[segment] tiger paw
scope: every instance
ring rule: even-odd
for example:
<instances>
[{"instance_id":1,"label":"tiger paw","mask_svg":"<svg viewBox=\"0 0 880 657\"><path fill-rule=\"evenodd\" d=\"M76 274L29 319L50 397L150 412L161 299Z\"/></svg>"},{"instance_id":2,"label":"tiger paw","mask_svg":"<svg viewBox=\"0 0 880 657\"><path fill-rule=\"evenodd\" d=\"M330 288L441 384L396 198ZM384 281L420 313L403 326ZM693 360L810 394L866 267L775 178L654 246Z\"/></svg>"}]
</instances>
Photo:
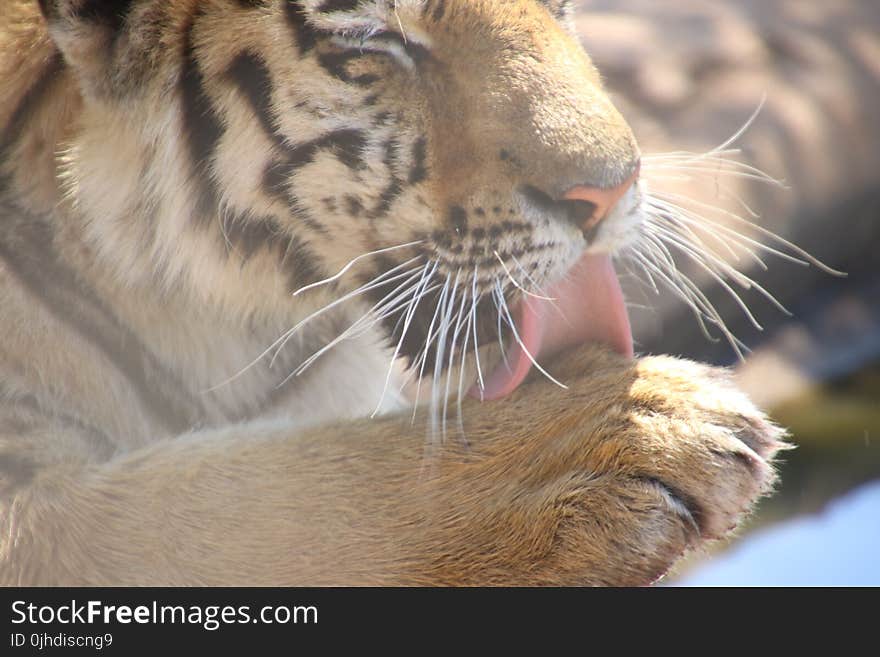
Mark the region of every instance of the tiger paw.
<instances>
[{"instance_id":1,"label":"tiger paw","mask_svg":"<svg viewBox=\"0 0 880 657\"><path fill-rule=\"evenodd\" d=\"M570 385L567 391L541 380L530 382L473 423L470 483L447 495L448 510L435 516L435 531L455 528L454 551L434 549L436 554L456 554L455 563L437 562L439 580L455 583L565 585L646 585L660 578L688 549L727 535L773 485L776 476L771 460L784 445L782 433L733 386L726 371L662 356L633 362L589 346L566 356L553 372ZM461 463L445 472L452 476Z\"/></svg>"}]
</instances>

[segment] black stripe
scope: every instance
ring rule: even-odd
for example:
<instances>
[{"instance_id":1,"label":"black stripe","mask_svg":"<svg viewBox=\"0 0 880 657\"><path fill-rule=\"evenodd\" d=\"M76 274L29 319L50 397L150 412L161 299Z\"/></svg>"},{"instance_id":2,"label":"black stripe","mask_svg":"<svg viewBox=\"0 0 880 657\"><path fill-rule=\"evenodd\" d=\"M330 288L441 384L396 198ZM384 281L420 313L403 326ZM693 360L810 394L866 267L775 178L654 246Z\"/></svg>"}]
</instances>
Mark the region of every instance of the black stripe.
<instances>
[{"instance_id":1,"label":"black stripe","mask_svg":"<svg viewBox=\"0 0 880 657\"><path fill-rule=\"evenodd\" d=\"M379 202L370 215L371 218L379 218L387 215L390 210L393 203L402 193L404 188L401 182L398 178L394 177L391 182L381 194Z\"/></svg>"},{"instance_id":2,"label":"black stripe","mask_svg":"<svg viewBox=\"0 0 880 657\"><path fill-rule=\"evenodd\" d=\"M76 19L87 22L103 24L115 31L121 30L131 10L134 0L87 0L76 7L71 16Z\"/></svg>"},{"instance_id":3,"label":"black stripe","mask_svg":"<svg viewBox=\"0 0 880 657\"><path fill-rule=\"evenodd\" d=\"M408 179L409 184L413 185L421 182L428 178L426 151L426 141L425 137L420 137L415 143L413 147L413 160Z\"/></svg>"},{"instance_id":4,"label":"black stripe","mask_svg":"<svg viewBox=\"0 0 880 657\"><path fill-rule=\"evenodd\" d=\"M363 211L363 205L360 200L356 197L352 195L349 195L345 197L348 212L351 216L356 217L360 216Z\"/></svg>"},{"instance_id":5,"label":"black stripe","mask_svg":"<svg viewBox=\"0 0 880 657\"><path fill-rule=\"evenodd\" d=\"M290 167L289 163L285 161L277 161L269 164L264 171L262 185L265 192L269 195L275 197L284 197L287 192L287 187L290 181L290 176L296 169Z\"/></svg>"},{"instance_id":6,"label":"black stripe","mask_svg":"<svg viewBox=\"0 0 880 657\"><path fill-rule=\"evenodd\" d=\"M276 117L271 107L271 101L274 90L269 69L263 60L257 55L248 50L237 55L227 70L227 75L237 86L241 92L248 100L252 110L257 117L266 134L279 148L288 149Z\"/></svg>"},{"instance_id":7,"label":"black stripe","mask_svg":"<svg viewBox=\"0 0 880 657\"><path fill-rule=\"evenodd\" d=\"M216 215L219 199L219 190L209 170L223 131L222 123L204 89L204 79L199 66L193 38L194 25L201 13L197 12L185 35L182 70L179 83L182 100L183 128L193 166L198 178L199 190L195 217L197 221L205 221Z\"/></svg>"},{"instance_id":8,"label":"black stripe","mask_svg":"<svg viewBox=\"0 0 880 657\"><path fill-rule=\"evenodd\" d=\"M327 13L341 11L351 11L357 8L360 3L360 0L327 0L318 7L317 11L321 13Z\"/></svg>"},{"instance_id":9,"label":"black stripe","mask_svg":"<svg viewBox=\"0 0 880 657\"><path fill-rule=\"evenodd\" d=\"M571 3L570 0L561 0L555 7L553 13L554 17L560 20L566 18L571 7Z\"/></svg>"},{"instance_id":10,"label":"black stripe","mask_svg":"<svg viewBox=\"0 0 880 657\"><path fill-rule=\"evenodd\" d=\"M294 33L300 54L304 55L314 47L318 39L320 32L308 23L306 19L306 13L300 0L287 0L284 4L287 21Z\"/></svg>"},{"instance_id":11,"label":"black stripe","mask_svg":"<svg viewBox=\"0 0 880 657\"><path fill-rule=\"evenodd\" d=\"M360 86L368 86L379 80L378 76L371 74L364 74L353 77L348 73L347 66L348 62L352 59L362 56L365 53L358 50L347 50L347 51L331 53L323 53L318 56L318 63L331 75L343 82L353 84Z\"/></svg>"},{"instance_id":12,"label":"black stripe","mask_svg":"<svg viewBox=\"0 0 880 657\"><path fill-rule=\"evenodd\" d=\"M398 155L399 143L396 137L392 137L386 141L384 148L383 163L393 174L395 165L397 163Z\"/></svg>"},{"instance_id":13,"label":"black stripe","mask_svg":"<svg viewBox=\"0 0 880 657\"><path fill-rule=\"evenodd\" d=\"M15 427L16 433L24 433L33 427L33 418L24 418L19 411L24 409L40 421L47 421L75 429L81 437L86 439L99 450L99 456L109 457L119 447L103 430L73 414L61 410L58 400L53 400L52 407L47 409L33 393L19 394L13 394L0 383L0 404L6 407L13 416L0 419L0 432L4 429L9 430L10 420L14 423L22 425Z\"/></svg>"},{"instance_id":14,"label":"black stripe","mask_svg":"<svg viewBox=\"0 0 880 657\"><path fill-rule=\"evenodd\" d=\"M224 226L224 236L231 248L242 257L242 264L248 261L258 249L264 246L270 247L282 241L283 233L277 221L272 217L251 218L246 216L236 216L226 222Z\"/></svg>"},{"instance_id":15,"label":"black stripe","mask_svg":"<svg viewBox=\"0 0 880 657\"><path fill-rule=\"evenodd\" d=\"M57 1L49 0L39 0L39 5L44 16L47 20L53 18L58 13Z\"/></svg>"},{"instance_id":16,"label":"black stripe","mask_svg":"<svg viewBox=\"0 0 880 657\"><path fill-rule=\"evenodd\" d=\"M128 380L148 412L174 436L192 428L199 418L184 410L184 404L195 410L201 406L170 373L158 363L156 359L130 330L122 326L113 314L109 312L93 291L79 284L77 275L60 262L52 247L52 236L48 226L33 216L18 226L15 235L18 243L12 247L0 242L0 256L25 287L38 299L43 301L48 311L57 319L73 327L82 337L105 355ZM159 385L151 384L150 378L157 379ZM146 374L148 369L154 374L150 377ZM81 308L81 303L90 307Z\"/></svg>"},{"instance_id":17,"label":"black stripe","mask_svg":"<svg viewBox=\"0 0 880 657\"><path fill-rule=\"evenodd\" d=\"M346 129L333 132L321 140L321 148L325 148L329 147L334 150L342 163L351 169L363 169L366 165L363 158L363 151L367 141L365 134L361 131L352 129Z\"/></svg>"},{"instance_id":18,"label":"black stripe","mask_svg":"<svg viewBox=\"0 0 880 657\"><path fill-rule=\"evenodd\" d=\"M393 31L386 30L377 33L370 36L366 46L369 47L369 43L376 42L381 42L398 45L415 63L419 63L432 57L431 53L427 48L420 44L407 40L400 34Z\"/></svg>"},{"instance_id":19,"label":"black stripe","mask_svg":"<svg viewBox=\"0 0 880 657\"><path fill-rule=\"evenodd\" d=\"M313 217L308 210L300 206L297 198L293 194L288 194L287 198L288 206L291 208L295 218L299 220L314 232L325 237L329 236L330 232L323 224Z\"/></svg>"},{"instance_id":20,"label":"black stripe","mask_svg":"<svg viewBox=\"0 0 880 657\"><path fill-rule=\"evenodd\" d=\"M446 9L446 5L445 0L436 0L435 7L433 11L432 16L433 21L438 22L442 19L445 14Z\"/></svg>"},{"instance_id":21,"label":"black stripe","mask_svg":"<svg viewBox=\"0 0 880 657\"><path fill-rule=\"evenodd\" d=\"M237 55L227 70L227 77L234 82L246 98L266 134L279 150L287 154L284 160L270 164L264 173L263 186L268 194L282 199L293 214L312 230L323 235L327 234L326 228L299 205L297 198L289 191L291 179L297 169L313 161L319 150L333 148L342 162L352 169L365 168L362 152L366 142L365 136L359 131L341 130L297 146L291 146L285 139L271 105L273 85L269 68L259 55L246 51ZM246 260L253 252L260 240L271 242L280 232L277 226L263 221L262 225L243 222L244 232L240 237ZM234 232L237 222L231 222L230 227Z\"/></svg>"},{"instance_id":22,"label":"black stripe","mask_svg":"<svg viewBox=\"0 0 880 657\"><path fill-rule=\"evenodd\" d=\"M366 137L362 131L351 129L334 131L314 140L296 146L286 148L287 156L286 161L278 162L269 165L264 175L264 187L269 194L276 195L285 190L296 170L313 162L318 152L325 149L331 149L335 150L340 160L348 167L354 169L361 169L365 167L365 163L363 159L363 150L366 143Z\"/></svg>"},{"instance_id":23,"label":"black stripe","mask_svg":"<svg viewBox=\"0 0 880 657\"><path fill-rule=\"evenodd\" d=\"M326 228L299 205L299 200L291 190L291 177L296 169L289 161L281 161L269 164L264 171L262 185L266 194L282 201L291 212L308 227L320 234L325 235L329 234Z\"/></svg>"},{"instance_id":24,"label":"black stripe","mask_svg":"<svg viewBox=\"0 0 880 657\"><path fill-rule=\"evenodd\" d=\"M49 60L46 66L34 83L19 102L0 137L0 166L5 166L11 150L24 132L27 125L43 102L48 91L56 79L64 69L63 58L59 52L55 52ZM0 195L8 189L10 176L0 173Z\"/></svg>"},{"instance_id":25,"label":"black stripe","mask_svg":"<svg viewBox=\"0 0 880 657\"><path fill-rule=\"evenodd\" d=\"M319 265L316 257L309 247L301 240L295 236L289 235L286 240L282 264L288 275L288 289L292 293L304 286L317 282L326 278L326 274Z\"/></svg>"},{"instance_id":26,"label":"black stripe","mask_svg":"<svg viewBox=\"0 0 880 657\"><path fill-rule=\"evenodd\" d=\"M384 150L383 162L388 169L391 176L391 181L379 197L379 202L371 212L369 217L373 219L382 217L388 214L394 201L401 195L404 189L402 181L397 176L394 169L397 163L399 143L394 136L385 143Z\"/></svg>"},{"instance_id":27,"label":"black stripe","mask_svg":"<svg viewBox=\"0 0 880 657\"><path fill-rule=\"evenodd\" d=\"M282 268L286 273L291 293L303 286L326 278L326 274L318 263L318 259L307 245L301 240L285 231L273 216L256 217L238 216L229 221L224 230L224 234L231 248L242 257L242 266L261 248L278 248Z\"/></svg>"},{"instance_id":28,"label":"black stripe","mask_svg":"<svg viewBox=\"0 0 880 657\"><path fill-rule=\"evenodd\" d=\"M0 452L0 491L6 496L9 492L28 485L34 478L38 470L38 466L33 459L24 454L20 453Z\"/></svg>"}]
</instances>

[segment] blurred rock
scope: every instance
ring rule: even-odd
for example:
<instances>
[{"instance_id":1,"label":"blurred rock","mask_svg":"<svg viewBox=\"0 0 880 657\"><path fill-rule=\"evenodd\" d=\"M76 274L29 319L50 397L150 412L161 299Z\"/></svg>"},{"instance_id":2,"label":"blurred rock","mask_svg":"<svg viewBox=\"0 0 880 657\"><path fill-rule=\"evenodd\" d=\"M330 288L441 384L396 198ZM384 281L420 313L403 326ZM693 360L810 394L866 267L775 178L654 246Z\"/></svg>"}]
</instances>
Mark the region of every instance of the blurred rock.
<instances>
[{"instance_id":1,"label":"blurred rock","mask_svg":"<svg viewBox=\"0 0 880 657\"><path fill-rule=\"evenodd\" d=\"M865 486L835 502L820 514L800 518L757 532L728 553L688 574L674 585L686 586L880 586L880 561L876 558L880 545L880 481Z\"/></svg>"},{"instance_id":2,"label":"blurred rock","mask_svg":"<svg viewBox=\"0 0 880 657\"><path fill-rule=\"evenodd\" d=\"M684 172L693 179L675 180L674 171L645 167L645 175L653 188L692 198L694 210L738 230L737 222L724 213L738 214L800 244L829 265L850 272L848 281L838 281L815 269L805 270L769 256L767 272L745 262L731 262L792 307L803 333L814 333L811 323L836 310L816 307L815 299L833 300L836 294L864 295L880 277L875 264L880 248L880 221L875 210L880 188L880 4L874 0L842 0L831 3L814 0L686 0L663 4L652 0L591 0L582 2L575 22L584 44L603 73L618 105L633 125L646 154L682 150L704 152L720 144L737 131L766 97L761 114L736 144L743 150L740 158L786 183L786 190L716 171ZM678 353L724 364L736 361L730 346L706 342L693 318L673 295L656 296L627 280L628 298L650 310L632 310L637 341L642 350ZM734 333L750 347L778 345L792 338L777 337L778 332L797 332L792 322L753 292L742 296L767 330L758 333L727 293L699 268L682 261L681 266L704 289ZM823 359L826 341L816 347L813 362ZM743 375L750 388L765 376ZM835 368L811 365L808 376ZM848 335L853 343L872 342L867 336ZM791 362L778 354L763 361ZM864 323L864 331L877 331L876 324ZM750 208L761 216L753 219Z\"/></svg>"}]
</instances>

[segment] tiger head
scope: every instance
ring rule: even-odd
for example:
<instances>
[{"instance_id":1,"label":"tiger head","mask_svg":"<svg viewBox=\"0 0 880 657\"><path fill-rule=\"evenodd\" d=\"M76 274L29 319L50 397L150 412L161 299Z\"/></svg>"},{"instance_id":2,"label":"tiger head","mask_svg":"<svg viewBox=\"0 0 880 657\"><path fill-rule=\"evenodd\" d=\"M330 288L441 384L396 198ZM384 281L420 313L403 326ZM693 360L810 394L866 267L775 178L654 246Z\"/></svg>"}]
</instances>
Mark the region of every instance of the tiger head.
<instances>
[{"instance_id":1,"label":"tiger head","mask_svg":"<svg viewBox=\"0 0 880 657\"><path fill-rule=\"evenodd\" d=\"M607 269L589 264L578 276L570 273L585 256L606 257L633 238L640 217L639 150L630 128L606 95L598 72L572 32L567 0L177 0L173 2L93 2L89 0L40 0L52 39L73 75L83 104L64 158L67 201L90 222L95 249L117 264L121 278L160 280L169 288L180 285L250 315L296 304L312 310L344 297L361 298L382 320L397 354L424 368L497 337L497 324L526 351L536 340L518 308L550 296L564 277L587 283L593 272L608 284Z\"/></svg>"}]
</instances>

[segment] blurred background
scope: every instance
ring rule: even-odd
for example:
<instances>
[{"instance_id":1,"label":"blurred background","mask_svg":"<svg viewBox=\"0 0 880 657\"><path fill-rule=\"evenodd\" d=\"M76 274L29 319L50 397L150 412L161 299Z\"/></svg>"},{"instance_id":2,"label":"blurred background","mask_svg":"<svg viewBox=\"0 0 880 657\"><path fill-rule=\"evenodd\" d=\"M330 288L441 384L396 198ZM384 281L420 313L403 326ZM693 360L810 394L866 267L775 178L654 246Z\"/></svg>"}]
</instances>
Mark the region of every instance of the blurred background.
<instances>
[{"instance_id":1,"label":"blurred background","mask_svg":"<svg viewBox=\"0 0 880 657\"><path fill-rule=\"evenodd\" d=\"M847 273L844 278L765 253L766 270L741 250L735 263L793 313L788 317L755 289L739 294L763 329L759 331L726 289L685 257L677 263L704 291L732 331L750 350L742 361L717 329L715 342L706 339L690 310L674 294L656 291L622 269L638 349L644 353L669 353L734 367L741 386L779 422L790 429L796 449L782 455L780 486L733 541L687 561L668 578L669 583L775 583L759 570L784 555L790 562L803 554L802 583L880 584L880 445L880 3L875 0L687 0L581 0L575 17L581 40L605 78L616 103L633 126L645 155L675 151L707 152L737 133L760 105L762 110L734 146L742 152L729 155L784 182L784 187L755 179L747 170L710 160L677 160L679 168L645 167L650 185L676 199L690 198L689 210L784 252L795 253L757 230L745 230L734 215L745 218L797 244L831 268ZM849 572L838 580L816 560L849 563ZM773 553L772 536L786 537Z\"/></svg>"}]
</instances>

